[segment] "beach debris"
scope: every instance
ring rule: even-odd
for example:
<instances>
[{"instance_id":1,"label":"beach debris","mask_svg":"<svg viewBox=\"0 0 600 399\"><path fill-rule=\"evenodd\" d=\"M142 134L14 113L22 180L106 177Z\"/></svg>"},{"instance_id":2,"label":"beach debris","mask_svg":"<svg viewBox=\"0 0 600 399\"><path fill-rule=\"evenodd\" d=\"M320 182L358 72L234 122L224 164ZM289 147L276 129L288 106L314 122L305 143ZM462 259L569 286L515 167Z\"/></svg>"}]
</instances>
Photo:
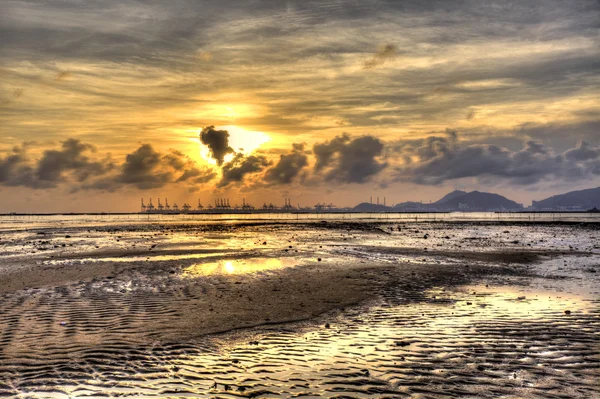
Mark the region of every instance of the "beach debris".
<instances>
[{"instance_id":1,"label":"beach debris","mask_svg":"<svg viewBox=\"0 0 600 399\"><path fill-rule=\"evenodd\" d=\"M225 391L227 391L231 390L231 388L228 384L224 384L224 386L223 386Z\"/></svg>"},{"instance_id":2,"label":"beach debris","mask_svg":"<svg viewBox=\"0 0 600 399\"><path fill-rule=\"evenodd\" d=\"M368 377L370 376L370 373L368 369L362 369L364 370L361 370L364 374L367 378Z\"/></svg>"},{"instance_id":3,"label":"beach debris","mask_svg":"<svg viewBox=\"0 0 600 399\"><path fill-rule=\"evenodd\" d=\"M210 386L210 389L217 389L218 385L216 381L212 383L214 384Z\"/></svg>"},{"instance_id":4,"label":"beach debris","mask_svg":"<svg viewBox=\"0 0 600 399\"><path fill-rule=\"evenodd\" d=\"M175 366L172 368L173 372L177 372L181 369L177 366Z\"/></svg>"},{"instance_id":5,"label":"beach debris","mask_svg":"<svg viewBox=\"0 0 600 399\"><path fill-rule=\"evenodd\" d=\"M328 323L326 323L325 326L326 329L329 329L330 328L330 324Z\"/></svg>"},{"instance_id":6,"label":"beach debris","mask_svg":"<svg viewBox=\"0 0 600 399\"><path fill-rule=\"evenodd\" d=\"M466 302L466 305L472 305L472 302Z\"/></svg>"},{"instance_id":7,"label":"beach debris","mask_svg":"<svg viewBox=\"0 0 600 399\"><path fill-rule=\"evenodd\" d=\"M66 321L63 321L59 322L59 325L65 327L63 326L67 326L68 323Z\"/></svg>"},{"instance_id":8,"label":"beach debris","mask_svg":"<svg viewBox=\"0 0 600 399\"><path fill-rule=\"evenodd\" d=\"M570 310L566 310L563 312L567 315L570 315L571 313L571 311Z\"/></svg>"},{"instance_id":9,"label":"beach debris","mask_svg":"<svg viewBox=\"0 0 600 399\"><path fill-rule=\"evenodd\" d=\"M397 346L403 347L408 346L413 342L407 341L396 341L395 344Z\"/></svg>"},{"instance_id":10,"label":"beach debris","mask_svg":"<svg viewBox=\"0 0 600 399\"><path fill-rule=\"evenodd\" d=\"M317 258L317 261L320 262L323 260L321 258Z\"/></svg>"},{"instance_id":11,"label":"beach debris","mask_svg":"<svg viewBox=\"0 0 600 399\"><path fill-rule=\"evenodd\" d=\"M428 239L429 237L428 233L427 235L426 233L423 237L424 239Z\"/></svg>"},{"instance_id":12,"label":"beach debris","mask_svg":"<svg viewBox=\"0 0 600 399\"><path fill-rule=\"evenodd\" d=\"M261 244L263 245L267 245L267 242L265 241Z\"/></svg>"},{"instance_id":13,"label":"beach debris","mask_svg":"<svg viewBox=\"0 0 600 399\"><path fill-rule=\"evenodd\" d=\"M71 236L69 235L65 235L65 238L71 238Z\"/></svg>"},{"instance_id":14,"label":"beach debris","mask_svg":"<svg viewBox=\"0 0 600 399\"><path fill-rule=\"evenodd\" d=\"M526 296L521 296L517 297L517 300L525 300L526 298Z\"/></svg>"}]
</instances>

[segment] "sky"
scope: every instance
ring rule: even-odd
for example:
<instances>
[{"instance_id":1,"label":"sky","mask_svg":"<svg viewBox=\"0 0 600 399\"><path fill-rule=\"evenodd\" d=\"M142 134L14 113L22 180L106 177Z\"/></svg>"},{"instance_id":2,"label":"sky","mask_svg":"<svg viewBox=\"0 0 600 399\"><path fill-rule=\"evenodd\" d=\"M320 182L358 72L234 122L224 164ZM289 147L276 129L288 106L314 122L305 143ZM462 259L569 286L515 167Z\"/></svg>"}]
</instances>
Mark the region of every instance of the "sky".
<instances>
[{"instance_id":1,"label":"sky","mask_svg":"<svg viewBox=\"0 0 600 399\"><path fill-rule=\"evenodd\" d=\"M231 204L281 204L289 197L293 205L309 206L325 202L347 207L385 195L388 205L405 201L434 201L455 189L496 192L524 204L570 190L600 186L600 3L596 1L394 1L372 0L335 1L59 0L2 0L0 10L0 212L31 212L138 211L140 198L168 198L170 203L210 204L217 198L229 198Z\"/></svg>"}]
</instances>

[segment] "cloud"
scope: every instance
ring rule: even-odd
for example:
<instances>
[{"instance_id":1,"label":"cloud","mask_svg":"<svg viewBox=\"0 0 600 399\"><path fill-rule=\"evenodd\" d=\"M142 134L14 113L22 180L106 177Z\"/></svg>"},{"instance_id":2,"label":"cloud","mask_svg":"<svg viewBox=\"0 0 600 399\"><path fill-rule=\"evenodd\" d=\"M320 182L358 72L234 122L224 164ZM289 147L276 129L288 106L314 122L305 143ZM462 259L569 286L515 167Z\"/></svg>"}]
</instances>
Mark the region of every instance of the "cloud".
<instances>
[{"instance_id":1,"label":"cloud","mask_svg":"<svg viewBox=\"0 0 600 399\"><path fill-rule=\"evenodd\" d=\"M335 181L343 183L363 183L371 177L375 175L385 168L387 164L378 160L382 155L384 145L382 141L375 137L367 135L352 139L349 134L344 134L326 142L315 144L313 148L313 152L316 158L314 172L324 172L325 180L330 181Z\"/></svg>"},{"instance_id":2,"label":"cloud","mask_svg":"<svg viewBox=\"0 0 600 399\"><path fill-rule=\"evenodd\" d=\"M37 164L36 171L36 177L41 181L56 183L64 181L64 177L65 173L71 172L79 182L84 181L91 177L103 175L109 171L114 167L113 163L108 159L96 161L91 160L86 153L92 153L97 150L93 145L84 143L77 139L70 138L64 141L60 150L46 150Z\"/></svg>"},{"instance_id":3,"label":"cloud","mask_svg":"<svg viewBox=\"0 0 600 399\"><path fill-rule=\"evenodd\" d=\"M521 150L513 151L497 145L481 144L464 144L459 141L455 131L448 131L447 136L431 136L424 139L417 145L395 145L396 156L404 162L394 168L395 181L418 183L426 185L436 185L463 178L475 178L481 181L496 183L503 181L519 185L535 184L544 180L569 179L581 179L600 174L600 148L595 148L585 141L580 141L577 146L557 155L553 150L536 141L527 141Z\"/></svg>"},{"instance_id":4,"label":"cloud","mask_svg":"<svg viewBox=\"0 0 600 399\"><path fill-rule=\"evenodd\" d=\"M33 188L44 188L51 187L52 183L47 183L39 182L36 178L34 168L29 164L27 154L27 144L25 142L20 146L16 146L11 150L9 154L4 157L0 157L0 184L7 186L23 186Z\"/></svg>"},{"instance_id":5,"label":"cloud","mask_svg":"<svg viewBox=\"0 0 600 399\"><path fill-rule=\"evenodd\" d=\"M585 161L594 160L600 158L600 148L593 148L588 142L584 140L580 140L577 144L575 148L567 150L564 155L567 160L572 161Z\"/></svg>"},{"instance_id":6,"label":"cloud","mask_svg":"<svg viewBox=\"0 0 600 399\"><path fill-rule=\"evenodd\" d=\"M286 154L281 154L279 160L276 165L267 170L264 179L267 182L273 184L290 184L294 178L298 175L301 170L308 165L308 158L304 151L305 144L292 144L293 148L292 151Z\"/></svg>"},{"instance_id":7,"label":"cloud","mask_svg":"<svg viewBox=\"0 0 600 399\"><path fill-rule=\"evenodd\" d=\"M64 81L69 79L72 77L72 73L67 71L61 71L56 74L55 79L57 81Z\"/></svg>"},{"instance_id":8,"label":"cloud","mask_svg":"<svg viewBox=\"0 0 600 399\"><path fill-rule=\"evenodd\" d=\"M197 190L198 186L213 180L217 175L213 168L201 167L180 151L172 150L166 153L157 152L151 144L144 144L128 155L119 166L109 156L92 158L97 150L92 145L71 138L64 141L60 149L46 149L39 158L35 159L29 154L32 144L28 143L15 147L4 157L0 156L0 185L9 186L22 186L36 189L53 188L63 184L68 185L71 191L88 190L114 191L119 188L130 186L143 190L163 187L169 184L183 185L191 191Z\"/></svg>"},{"instance_id":9,"label":"cloud","mask_svg":"<svg viewBox=\"0 0 600 399\"><path fill-rule=\"evenodd\" d=\"M398 50L396 46L392 44L388 44L378 49L380 50L364 63L363 69L371 69L384 64L384 63L395 56Z\"/></svg>"},{"instance_id":10,"label":"cloud","mask_svg":"<svg viewBox=\"0 0 600 399\"><path fill-rule=\"evenodd\" d=\"M32 143L24 143L20 146L14 147L8 155L0 159L0 184L8 186L21 186L38 189L55 187L59 184L71 181L81 183L95 177L103 175L111 171L114 167L110 157L94 160L88 156L95 152L95 147L72 138L64 141L60 149L44 151L39 159L33 161L28 153Z\"/></svg>"},{"instance_id":11,"label":"cloud","mask_svg":"<svg viewBox=\"0 0 600 399\"><path fill-rule=\"evenodd\" d=\"M140 189L145 189L158 188L163 186L174 179L174 175L173 171L167 168L160 168L163 156L158 152L149 144L144 144L132 153L127 155L125 163L121 166L121 172L116 181L120 183L131 184ZM168 158L166 164L169 165Z\"/></svg>"},{"instance_id":12,"label":"cloud","mask_svg":"<svg viewBox=\"0 0 600 399\"><path fill-rule=\"evenodd\" d=\"M231 161L224 164L222 168L222 177L216 187L224 187L236 182L242 182L246 175L256 173L261 171L271 164L266 158L265 156L259 155L252 155L246 156L239 152Z\"/></svg>"},{"instance_id":13,"label":"cloud","mask_svg":"<svg viewBox=\"0 0 600 399\"><path fill-rule=\"evenodd\" d=\"M208 126L203 128L200 134L200 141L210 149L212 157L216 160L218 165L223 165L225 155L235 152L229 145L229 134L227 130L215 130L214 126Z\"/></svg>"},{"instance_id":14,"label":"cloud","mask_svg":"<svg viewBox=\"0 0 600 399\"><path fill-rule=\"evenodd\" d=\"M135 151L127 155L125 161L121 166L119 174L111 179L115 186L130 185L142 190L160 188L172 183L179 184L185 184L190 191L196 191L199 185L205 184L216 177L216 173L211 168L201 168L192 160L180 151L172 150L165 154L158 152L149 144L143 144Z\"/></svg>"}]
</instances>

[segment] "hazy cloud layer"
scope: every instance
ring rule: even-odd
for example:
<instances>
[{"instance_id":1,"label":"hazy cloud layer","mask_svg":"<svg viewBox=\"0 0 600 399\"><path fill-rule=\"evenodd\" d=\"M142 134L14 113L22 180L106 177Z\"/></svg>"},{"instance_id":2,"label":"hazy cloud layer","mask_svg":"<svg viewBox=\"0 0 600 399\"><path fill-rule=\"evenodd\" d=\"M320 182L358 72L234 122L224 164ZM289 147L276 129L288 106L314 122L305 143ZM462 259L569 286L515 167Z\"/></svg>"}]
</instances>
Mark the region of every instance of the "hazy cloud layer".
<instances>
[{"instance_id":1,"label":"hazy cloud layer","mask_svg":"<svg viewBox=\"0 0 600 399\"><path fill-rule=\"evenodd\" d=\"M290 142L305 141L310 145L348 132L356 136L376 129L379 139L415 138L451 125L461 131L489 127L518 136L513 128L528 123L575 123L598 118L598 91L600 6L596 0L454 1L327 1L275 2L267 0L237 2L177 0L168 2L141 2L134 0L78 1L74 0L48 1L13 0L0 2L2 85L0 89L0 137L6 137L6 148L25 140L60 140L67 136L83 139L119 136L119 140L104 140L116 150L133 147L142 133L159 149L172 147L177 134L209 122L219 126L231 125L290 136ZM222 160L229 147L221 142L215 144L215 158ZM35 114L39 129L31 129L30 115Z\"/></svg>"}]
</instances>

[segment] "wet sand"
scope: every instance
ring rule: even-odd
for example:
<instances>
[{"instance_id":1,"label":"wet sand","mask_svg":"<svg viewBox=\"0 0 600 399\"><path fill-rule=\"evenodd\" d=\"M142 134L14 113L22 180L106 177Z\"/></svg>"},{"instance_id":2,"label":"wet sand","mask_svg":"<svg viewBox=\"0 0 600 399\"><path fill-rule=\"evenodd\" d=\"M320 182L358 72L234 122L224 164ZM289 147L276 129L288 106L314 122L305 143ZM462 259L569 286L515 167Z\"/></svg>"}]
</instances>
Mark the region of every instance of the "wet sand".
<instances>
[{"instance_id":1,"label":"wet sand","mask_svg":"<svg viewBox=\"0 0 600 399\"><path fill-rule=\"evenodd\" d=\"M197 223L48 227L2 231L0 248L0 396L13 397L356 397L597 397L600 374L600 231L596 224L460 223L353 223L331 222L302 224L274 223L217 225Z\"/></svg>"}]
</instances>

